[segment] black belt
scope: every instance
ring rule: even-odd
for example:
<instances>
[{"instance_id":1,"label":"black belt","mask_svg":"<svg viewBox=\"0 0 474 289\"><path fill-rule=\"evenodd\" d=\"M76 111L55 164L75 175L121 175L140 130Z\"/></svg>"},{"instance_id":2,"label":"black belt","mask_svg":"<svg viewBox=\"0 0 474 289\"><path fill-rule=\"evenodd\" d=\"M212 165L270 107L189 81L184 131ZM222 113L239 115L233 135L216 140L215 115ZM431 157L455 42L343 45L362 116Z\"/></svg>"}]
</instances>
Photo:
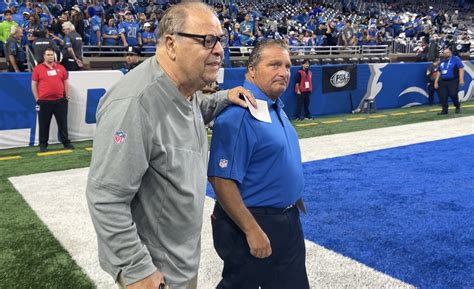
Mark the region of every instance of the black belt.
<instances>
[{"instance_id":1,"label":"black belt","mask_svg":"<svg viewBox=\"0 0 474 289\"><path fill-rule=\"evenodd\" d=\"M290 211L296 207L295 203L290 205L284 208L263 207L249 207L248 209L251 213L256 214L271 215L284 214Z\"/></svg>"}]
</instances>

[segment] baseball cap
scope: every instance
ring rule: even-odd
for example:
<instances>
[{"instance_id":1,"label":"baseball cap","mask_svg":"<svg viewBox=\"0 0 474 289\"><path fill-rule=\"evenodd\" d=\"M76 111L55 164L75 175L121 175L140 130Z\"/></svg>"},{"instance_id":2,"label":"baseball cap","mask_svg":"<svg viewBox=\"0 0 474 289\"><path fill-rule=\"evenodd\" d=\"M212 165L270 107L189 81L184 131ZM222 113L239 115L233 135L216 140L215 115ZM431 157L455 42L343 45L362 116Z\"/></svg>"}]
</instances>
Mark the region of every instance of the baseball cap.
<instances>
[{"instance_id":1,"label":"baseball cap","mask_svg":"<svg viewBox=\"0 0 474 289\"><path fill-rule=\"evenodd\" d=\"M140 49L136 47L132 46L128 46L127 49L127 55L139 55L140 53Z\"/></svg>"},{"instance_id":2,"label":"baseball cap","mask_svg":"<svg viewBox=\"0 0 474 289\"><path fill-rule=\"evenodd\" d=\"M131 11L127 10L123 13L125 14L123 15L132 14Z\"/></svg>"},{"instance_id":3,"label":"baseball cap","mask_svg":"<svg viewBox=\"0 0 474 289\"><path fill-rule=\"evenodd\" d=\"M78 12L81 12L81 10L79 6L78 5L74 5L72 8L72 10L74 10Z\"/></svg>"},{"instance_id":4,"label":"baseball cap","mask_svg":"<svg viewBox=\"0 0 474 289\"><path fill-rule=\"evenodd\" d=\"M144 22L144 27L151 27L151 24L147 22L145 24Z\"/></svg>"},{"instance_id":5,"label":"baseball cap","mask_svg":"<svg viewBox=\"0 0 474 289\"><path fill-rule=\"evenodd\" d=\"M22 11L24 12L21 14L26 15L24 14L29 15L30 15L30 12L26 11Z\"/></svg>"}]
</instances>

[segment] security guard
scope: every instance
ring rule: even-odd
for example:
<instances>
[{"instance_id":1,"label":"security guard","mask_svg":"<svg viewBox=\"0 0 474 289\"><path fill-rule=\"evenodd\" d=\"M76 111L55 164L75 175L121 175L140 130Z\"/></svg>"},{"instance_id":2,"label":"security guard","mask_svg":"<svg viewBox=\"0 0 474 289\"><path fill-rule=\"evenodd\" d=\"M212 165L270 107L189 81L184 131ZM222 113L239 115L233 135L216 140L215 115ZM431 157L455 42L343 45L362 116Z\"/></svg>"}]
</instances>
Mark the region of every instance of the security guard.
<instances>
[{"instance_id":1,"label":"security guard","mask_svg":"<svg viewBox=\"0 0 474 289\"><path fill-rule=\"evenodd\" d=\"M12 26L10 35L6 43L5 49L6 59L8 67L8 72L24 72L25 70L26 53L20 43L20 41L23 35L23 29L18 26Z\"/></svg>"},{"instance_id":2,"label":"security guard","mask_svg":"<svg viewBox=\"0 0 474 289\"><path fill-rule=\"evenodd\" d=\"M442 111L437 114L440 115L444 115L448 114L448 96L451 98L456 109L455 110L456 113L461 113L460 104L458 96L458 91L460 87L464 86L464 66L461 61L459 57L452 55L451 48L446 47L443 52L444 59L440 63L438 67L438 71L435 82L435 89L438 89L440 100L442 107Z\"/></svg>"},{"instance_id":3,"label":"security guard","mask_svg":"<svg viewBox=\"0 0 474 289\"><path fill-rule=\"evenodd\" d=\"M54 41L50 39L48 39L48 31L43 29L39 30L37 30L33 32L33 36L36 38L33 42L32 46L34 54L35 59L38 64L42 63L44 60L43 56L47 48L50 48L54 50L55 54L60 50Z\"/></svg>"},{"instance_id":4,"label":"security guard","mask_svg":"<svg viewBox=\"0 0 474 289\"><path fill-rule=\"evenodd\" d=\"M68 71L73 71L80 70L83 66L82 58L83 56L83 43L82 38L79 33L75 32L75 26L69 21L62 24L62 27L65 34L64 42L65 42L64 48L64 52L63 65Z\"/></svg>"}]
</instances>

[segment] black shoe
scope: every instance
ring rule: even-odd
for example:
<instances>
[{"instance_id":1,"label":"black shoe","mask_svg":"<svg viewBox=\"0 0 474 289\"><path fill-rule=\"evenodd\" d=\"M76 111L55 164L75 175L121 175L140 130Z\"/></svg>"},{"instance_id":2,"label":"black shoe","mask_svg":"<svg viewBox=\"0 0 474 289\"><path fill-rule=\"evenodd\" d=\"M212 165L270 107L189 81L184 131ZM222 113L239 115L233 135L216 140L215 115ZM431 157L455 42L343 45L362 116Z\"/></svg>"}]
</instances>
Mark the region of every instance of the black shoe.
<instances>
[{"instance_id":1,"label":"black shoe","mask_svg":"<svg viewBox=\"0 0 474 289\"><path fill-rule=\"evenodd\" d=\"M442 112L437 113L437 115L446 115L449 113L445 111L440 111Z\"/></svg>"},{"instance_id":2,"label":"black shoe","mask_svg":"<svg viewBox=\"0 0 474 289\"><path fill-rule=\"evenodd\" d=\"M75 149L75 147L70 143L66 144L64 144L64 148L67 149Z\"/></svg>"},{"instance_id":3,"label":"black shoe","mask_svg":"<svg viewBox=\"0 0 474 289\"><path fill-rule=\"evenodd\" d=\"M459 107L455 109L455 113L457 114L461 113L461 111L460 107Z\"/></svg>"},{"instance_id":4,"label":"black shoe","mask_svg":"<svg viewBox=\"0 0 474 289\"><path fill-rule=\"evenodd\" d=\"M39 151L40 153L47 152L48 151L46 147L39 147Z\"/></svg>"}]
</instances>

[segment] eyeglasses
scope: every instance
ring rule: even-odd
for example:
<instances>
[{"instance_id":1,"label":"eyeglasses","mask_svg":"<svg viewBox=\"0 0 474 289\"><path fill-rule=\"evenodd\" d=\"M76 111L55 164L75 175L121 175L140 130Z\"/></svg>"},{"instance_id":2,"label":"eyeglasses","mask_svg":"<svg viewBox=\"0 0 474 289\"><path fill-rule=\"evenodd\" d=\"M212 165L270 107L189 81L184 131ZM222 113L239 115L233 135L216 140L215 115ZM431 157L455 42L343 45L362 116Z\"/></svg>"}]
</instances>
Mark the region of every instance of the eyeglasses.
<instances>
[{"instance_id":1,"label":"eyeglasses","mask_svg":"<svg viewBox=\"0 0 474 289\"><path fill-rule=\"evenodd\" d=\"M217 43L218 42L220 42L221 46L223 46L227 43L225 43L226 39L223 37L224 35L219 36L213 35L207 34L209 35L204 35L192 34L181 32L176 32L177 35L190 38L198 38L202 39L202 45L207 48L209 49L213 49Z\"/></svg>"}]
</instances>

